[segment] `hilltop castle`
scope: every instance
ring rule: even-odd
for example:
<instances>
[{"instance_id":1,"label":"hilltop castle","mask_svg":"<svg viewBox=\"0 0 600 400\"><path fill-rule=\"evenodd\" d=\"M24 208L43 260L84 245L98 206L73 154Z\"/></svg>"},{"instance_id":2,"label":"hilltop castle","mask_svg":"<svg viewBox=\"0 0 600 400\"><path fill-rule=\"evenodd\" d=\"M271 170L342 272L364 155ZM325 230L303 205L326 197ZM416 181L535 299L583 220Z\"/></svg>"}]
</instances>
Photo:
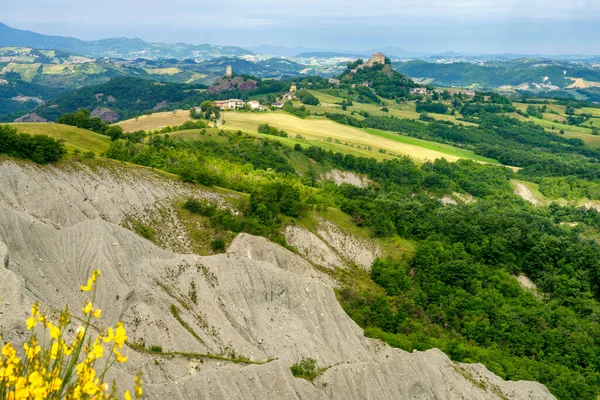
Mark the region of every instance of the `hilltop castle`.
<instances>
[{"instance_id":1,"label":"hilltop castle","mask_svg":"<svg viewBox=\"0 0 600 400\"><path fill-rule=\"evenodd\" d=\"M357 70L360 69L367 67L372 67L374 64L379 63L383 65L385 64L386 57L382 52L378 52L378 53L372 55L370 59L362 64L358 65L356 68L351 71L351 73L356 73Z\"/></svg>"},{"instance_id":2,"label":"hilltop castle","mask_svg":"<svg viewBox=\"0 0 600 400\"><path fill-rule=\"evenodd\" d=\"M363 65L370 67L371 67L376 63L385 64L386 57L382 52L378 52L378 53L372 55L370 59Z\"/></svg>"}]
</instances>

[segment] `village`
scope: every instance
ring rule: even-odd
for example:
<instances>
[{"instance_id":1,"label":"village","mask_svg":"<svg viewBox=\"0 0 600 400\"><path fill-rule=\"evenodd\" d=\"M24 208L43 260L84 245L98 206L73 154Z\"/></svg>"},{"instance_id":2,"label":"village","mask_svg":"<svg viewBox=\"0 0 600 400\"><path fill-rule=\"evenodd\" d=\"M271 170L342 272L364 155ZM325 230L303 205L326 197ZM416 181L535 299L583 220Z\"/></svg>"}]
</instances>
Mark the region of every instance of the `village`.
<instances>
[{"instance_id":1,"label":"village","mask_svg":"<svg viewBox=\"0 0 600 400\"><path fill-rule=\"evenodd\" d=\"M279 109L283 108L285 102L297 100L296 94L297 90L296 84L292 84L287 92L270 104L269 106L262 104L257 100L253 100L245 101L241 99L235 98L224 100L215 100L214 103L221 111L232 110L265 111ZM410 95L415 96L419 96L434 97L434 94L441 95L446 92L451 96L459 95L470 98L475 97L475 91L466 89L453 88L433 89L426 87L415 87L410 89ZM351 74L355 74L359 70L366 67L371 67L377 63L384 64L386 61L386 57L383 53L379 52L372 55L370 59L350 71ZM227 78L234 76L231 65L226 65L224 77ZM328 78L328 83L337 87L341 84L340 78ZM357 86L370 87L370 82L366 81ZM357 84L351 84L350 87L355 88ZM195 107L197 112L201 111L199 107Z\"/></svg>"}]
</instances>

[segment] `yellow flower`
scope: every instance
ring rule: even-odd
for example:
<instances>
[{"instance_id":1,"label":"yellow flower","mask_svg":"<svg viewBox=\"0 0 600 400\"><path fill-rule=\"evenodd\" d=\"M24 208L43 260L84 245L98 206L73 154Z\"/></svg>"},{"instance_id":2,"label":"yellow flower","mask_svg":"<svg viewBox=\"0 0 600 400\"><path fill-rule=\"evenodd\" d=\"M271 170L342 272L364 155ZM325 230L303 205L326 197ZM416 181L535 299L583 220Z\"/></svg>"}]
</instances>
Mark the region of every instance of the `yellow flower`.
<instances>
[{"instance_id":1,"label":"yellow flower","mask_svg":"<svg viewBox=\"0 0 600 400\"><path fill-rule=\"evenodd\" d=\"M126 391L124 394L124 399L127 400L132 400L132 398L129 391Z\"/></svg>"},{"instance_id":2,"label":"yellow flower","mask_svg":"<svg viewBox=\"0 0 600 400\"><path fill-rule=\"evenodd\" d=\"M61 341L62 349L64 355L66 356L70 356L72 353L74 349L72 346L68 346L64 341Z\"/></svg>"},{"instance_id":3,"label":"yellow flower","mask_svg":"<svg viewBox=\"0 0 600 400\"><path fill-rule=\"evenodd\" d=\"M107 343L114 341L115 335L114 336L114 331L112 327L109 327L108 329L107 336L102 340Z\"/></svg>"},{"instance_id":4,"label":"yellow flower","mask_svg":"<svg viewBox=\"0 0 600 400\"><path fill-rule=\"evenodd\" d=\"M83 313L86 315L91 313L93 309L93 307L92 303L88 301L88 302L82 309Z\"/></svg>"},{"instance_id":5,"label":"yellow flower","mask_svg":"<svg viewBox=\"0 0 600 400\"><path fill-rule=\"evenodd\" d=\"M83 286L80 286L80 289L83 291L91 291L93 287L93 282L92 278L89 278L87 282L87 285Z\"/></svg>"},{"instance_id":6,"label":"yellow flower","mask_svg":"<svg viewBox=\"0 0 600 400\"><path fill-rule=\"evenodd\" d=\"M93 269L91 278L89 278L86 285L84 286L80 286L80 287L82 291L89 291L93 289L93 285L96 281L100 274L100 271L98 270L94 270Z\"/></svg>"},{"instance_id":7,"label":"yellow flower","mask_svg":"<svg viewBox=\"0 0 600 400\"><path fill-rule=\"evenodd\" d=\"M50 356L53 360L57 358L59 351L59 343L57 342L55 342L52 344Z\"/></svg>"},{"instance_id":8,"label":"yellow flower","mask_svg":"<svg viewBox=\"0 0 600 400\"><path fill-rule=\"evenodd\" d=\"M57 391L61 388L62 384L62 379L58 377L54 377L56 378L53 378L50 384L49 389L52 392Z\"/></svg>"},{"instance_id":9,"label":"yellow flower","mask_svg":"<svg viewBox=\"0 0 600 400\"><path fill-rule=\"evenodd\" d=\"M29 376L28 381L32 387L38 387L43 386L44 382L44 378L40 375L38 371L33 371Z\"/></svg>"},{"instance_id":10,"label":"yellow flower","mask_svg":"<svg viewBox=\"0 0 600 400\"><path fill-rule=\"evenodd\" d=\"M4 345L2 349L2 355L7 359L13 359L16 355L16 351L13 347L11 343L8 343Z\"/></svg>"},{"instance_id":11,"label":"yellow flower","mask_svg":"<svg viewBox=\"0 0 600 400\"><path fill-rule=\"evenodd\" d=\"M26 322L27 330L31 330L36 326L37 322L34 317L29 317Z\"/></svg>"},{"instance_id":12,"label":"yellow flower","mask_svg":"<svg viewBox=\"0 0 600 400\"><path fill-rule=\"evenodd\" d=\"M103 347L96 342L88 355L88 359L92 361L96 359L102 358L103 354Z\"/></svg>"},{"instance_id":13,"label":"yellow flower","mask_svg":"<svg viewBox=\"0 0 600 400\"><path fill-rule=\"evenodd\" d=\"M93 313L93 317L97 319L101 318L101 311L100 309L96 309Z\"/></svg>"},{"instance_id":14,"label":"yellow flower","mask_svg":"<svg viewBox=\"0 0 600 400\"><path fill-rule=\"evenodd\" d=\"M122 346L128 338L127 334L126 336L126 331L122 322L117 322L117 327L115 333L114 341L117 347L121 348Z\"/></svg>"},{"instance_id":15,"label":"yellow flower","mask_svg":"<svg viewBox=\"0 0 600 400\"><path fill-rule=\"evenodd\" d=\"M82 392L90 396L94 395L99 391L98 382L97 380L94 382L90 380L85 383L82 388Z\"/></svg>"},{"instance_id":16,"label":"yellow flower","mask_svg":"<svg viewBox=\"0 0 600 400\"><path fill-rule=\"evenodd\" d=\"M33 342L31 347L28 343L27 343L24 344L25 353L27 357L30 361L41 352L41 346L36 346Z\"/></svg>"},{"instance_id":17,"label":"yellow flower","mask_svg":"<svg viewBox=\"0 0 600 400\"><path fill-rule=\"evenodd\" d=\"M54 326L50 321L48 326L50 333L51 338L57 341L60 335L60 329L58 326Z\"/></svg>"},{"instance_id":18,"label":"yellow flower","mask_svg":"<svg viewBox=\"0 0 600 400\"><path fill-rule=\"evenodd\" d=\"M112 349L114 350L113 351L116 356L116 361L120 363L123 363L127 361L128 359L128 357L122 356L120 352L118 351L116 347Z\"/></svg>"}]
</instances>

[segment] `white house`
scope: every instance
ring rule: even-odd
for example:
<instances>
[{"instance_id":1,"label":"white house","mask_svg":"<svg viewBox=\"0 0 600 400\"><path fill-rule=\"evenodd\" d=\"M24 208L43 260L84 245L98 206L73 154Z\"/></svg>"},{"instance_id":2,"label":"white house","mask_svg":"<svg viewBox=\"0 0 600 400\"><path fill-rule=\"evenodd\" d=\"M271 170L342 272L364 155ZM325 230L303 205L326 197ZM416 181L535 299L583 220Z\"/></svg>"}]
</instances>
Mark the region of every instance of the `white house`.
<instances>
[{"instance_id":1,"label":"white house","mask_svg":"<svg viewBox=\"0 0 600 400\"><path fill-rule=\"evenodd\" d=\"M417 87L415 88L411 88L410 90L410 94L425 95L429 94L427 88Z\"/></svg>"},{"instance_id":2,"label":"white house","mask_svg":"<svg viewBox=\"0 0 600 400\"><path fill-rule=\"evenodd\" d=\"M255 110L260 108L260 104L259 102L255 100L250 100L252 101L248 101L247 103L249 106L251 110Z\"/></svg>"},{"instance_id":3,"label":"white house","mask_svg":"<svg viewBox=\"0 0 600 400\"><path fill-rule=\"evenodd\" d=\"M215 101L215 103L221 110L232 109L230 110L241 108L244 106L244 101L239 99L230 99L228 100L221 100Z\"/></svg>"}]
</instances>

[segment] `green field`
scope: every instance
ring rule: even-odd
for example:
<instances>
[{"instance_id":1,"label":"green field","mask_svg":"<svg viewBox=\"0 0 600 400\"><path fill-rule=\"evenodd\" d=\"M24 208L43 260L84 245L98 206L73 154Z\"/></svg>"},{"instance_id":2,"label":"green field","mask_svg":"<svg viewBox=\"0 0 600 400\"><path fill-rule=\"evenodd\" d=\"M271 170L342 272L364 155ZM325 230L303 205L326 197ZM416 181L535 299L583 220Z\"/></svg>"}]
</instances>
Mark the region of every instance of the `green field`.
<instances>
[{"instance_id":1,"label":"green field","mask_svg":"<svg viewBox=\"0 0 600 400\"><path fill-rule=\"evenodd\" d=\"M46 135L58 139L65 140L65 146L68 151L78 150L82 152L88 151L92 151L99 155L108 149L110 142L109 137L90 131L71 126L51 123L13 123L8 125L15 127L21 133Z\"/></svg>"}]
</instances>

